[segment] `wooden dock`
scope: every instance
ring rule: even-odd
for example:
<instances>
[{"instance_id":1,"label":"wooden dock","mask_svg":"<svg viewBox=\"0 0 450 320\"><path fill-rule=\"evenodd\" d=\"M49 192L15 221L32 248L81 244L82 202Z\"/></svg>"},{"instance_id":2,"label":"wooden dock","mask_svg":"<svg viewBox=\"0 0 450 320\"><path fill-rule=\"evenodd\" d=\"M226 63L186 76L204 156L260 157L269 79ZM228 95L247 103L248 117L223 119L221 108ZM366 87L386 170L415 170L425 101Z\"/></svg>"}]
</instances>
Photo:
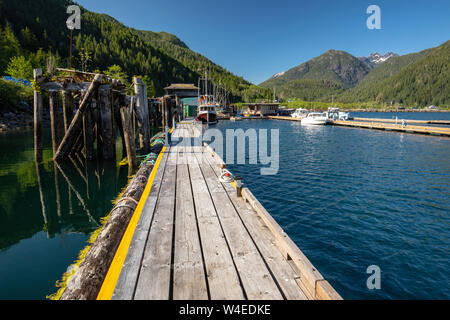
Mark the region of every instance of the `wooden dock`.
<instances>
[{"instance_id":1,"label":"wooden dock","mask_svg":"<svg viewBox=\"0 0 450 320\"><path fill-rule=\"evenodd\" d=\"M418 126L410 125L394 124L377 122L361 121L346 121L336 120L332 122L333 125L362 128L382 130L403 132L407 133L424 134L439 136L450 136L450 128L431 126Z\"/></svg>"},{"instance_id":2,"label":"wooden dock","mask_svg":"<svg viewBox=\"0 0 450 320\"><path fill-rule=\"evenodd\" d=\"M397 124L391 122L396 120L388 119L380 119L358 118L354 118L356 119L351 121L335 120L329 123L333 125L362 128L401 132L419 134L425 134L437 136L450 136L450 128L444 127L428 126L410 125L410 123L422 124L431 123L431 121L411 120L407 120L407 125L403 126L400 119ZM295 121L301 121L301 119L297 118L277 116L267 116L268 119L276 120ZM433 124L446 124L447 121L443 120L433 120Z\"/></svg>"},{"instance_id":3,"label":"wooden dock","mask_svg":"<svg viewBox=\"0 0 450 320\"><path fill-rule=\"evenodd\" d=\"M172 136L172 144L164 148L157 161L142 197L123 237L106 276L97 298L101 300L146 300L157 299L192 300L223 299L227 300L330 299L342 299L339 295L280 227L249 190L244 187L239 195L232 183L220 183L219 178L225 164L211 149L200 145L199 132L192 124L179 124Z\"/></svg>"},{"instance_id":4,"label":"wooden dock","mask_svg":"<svg viewBox=\"0 0 450 320\"><path fill-rule=\"evenodd\" d=\"M450 125L450 120L419 120L405 119L405 121L409 124L431 124L446 125ZM353 120L358 121L381 122L401 124L402 120L403 119L392 119L372 118L361 118L355 117Z\"/></svg>"},{"instance_id":5,"label":"wooden dock","mask_svg":"<svg viewBox=\"0 0 450 320\"><path fill-rule=\"evenodd\" d=\"M269 119L276 120L295 121L299 121L300 123L301 119L302 118L295 118L288 116L270 116L266 117Z\"/></svg>"}]
</instances>

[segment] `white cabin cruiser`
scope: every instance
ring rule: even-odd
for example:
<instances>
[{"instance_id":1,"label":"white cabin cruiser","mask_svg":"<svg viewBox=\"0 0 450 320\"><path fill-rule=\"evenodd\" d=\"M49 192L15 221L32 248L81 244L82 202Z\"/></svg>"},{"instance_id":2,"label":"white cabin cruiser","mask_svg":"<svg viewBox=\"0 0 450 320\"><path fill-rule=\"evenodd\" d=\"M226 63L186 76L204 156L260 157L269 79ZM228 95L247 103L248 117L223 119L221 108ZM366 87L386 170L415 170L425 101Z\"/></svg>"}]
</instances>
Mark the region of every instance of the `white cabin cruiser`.
<instances>
[{"instance_id":1,"label":"white cabin cruiser","mask_svg":"<svg viewBox=\"0 0 450 320\"><path fill-rule=\"evenodd\" d=\"M306 109L299 108L295 110L291 115L291 117L296 118L301 118L299 119L306 117L309 111Z\"/></svg>"},{"instance_id":2,"label":"white cabin cruiser","mask_svg":"<svg viewBox=\"0 0 450 320\"><path fill-rule=\"evenodd\" d=\"M311 112L313 113L309 113L305 118L302 118L301 123L303 125L326 125L328 122L328 117L327 113Z\"/></svg>"}]
</instances>

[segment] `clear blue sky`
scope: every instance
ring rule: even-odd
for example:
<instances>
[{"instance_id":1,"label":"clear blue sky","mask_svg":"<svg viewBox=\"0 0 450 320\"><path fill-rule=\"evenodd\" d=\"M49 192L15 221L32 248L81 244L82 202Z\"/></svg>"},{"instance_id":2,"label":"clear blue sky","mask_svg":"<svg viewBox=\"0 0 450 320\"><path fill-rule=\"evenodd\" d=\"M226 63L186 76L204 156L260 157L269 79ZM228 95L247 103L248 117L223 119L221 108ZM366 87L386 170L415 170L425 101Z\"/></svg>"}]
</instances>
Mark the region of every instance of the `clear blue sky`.
<instances>
[{"instance_id":1,"label":"clear blue sky","mask_svg":"<svg viewBox=\"0 0 450 320\"><path fill-rule=\"evenodd\" d=\"M192 49L232 72L254 83L258 84L274 74L291 68L321 54L330 49L343 50L357 56L366 56L375 51L383 54L390 51L403 55L439 45L450 39L450 0L314 0L310 1L294 0L225 0L221 1L211 0L120 0L74 0L87 9L95 12L108 14L128 26L138 29L156 31L165 31L176 35ZM366 12L367 7L372 4L378 5L381 9L381 30L369 30L366 26L366 21L369 16Z\"/></svg>"}]
</instances>

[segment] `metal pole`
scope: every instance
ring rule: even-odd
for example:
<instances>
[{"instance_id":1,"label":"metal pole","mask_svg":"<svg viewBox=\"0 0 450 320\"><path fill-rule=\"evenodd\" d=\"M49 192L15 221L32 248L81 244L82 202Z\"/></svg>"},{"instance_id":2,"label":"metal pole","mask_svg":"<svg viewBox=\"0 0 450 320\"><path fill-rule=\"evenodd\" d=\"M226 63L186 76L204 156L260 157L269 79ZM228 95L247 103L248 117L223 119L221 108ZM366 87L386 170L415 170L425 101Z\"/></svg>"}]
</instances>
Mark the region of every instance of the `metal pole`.
<instances>
[{"instance_id":1,"label":"metal pole","mask_svg":"<svg viewBox=\"0 0 450 320\"><path fill-rule=\"evenodd\" d=\"M71 28L70 33L70 54L69 65L69 69L73 68L72 67L72 37L73 31Z\"/></svg>"}]
</instances>

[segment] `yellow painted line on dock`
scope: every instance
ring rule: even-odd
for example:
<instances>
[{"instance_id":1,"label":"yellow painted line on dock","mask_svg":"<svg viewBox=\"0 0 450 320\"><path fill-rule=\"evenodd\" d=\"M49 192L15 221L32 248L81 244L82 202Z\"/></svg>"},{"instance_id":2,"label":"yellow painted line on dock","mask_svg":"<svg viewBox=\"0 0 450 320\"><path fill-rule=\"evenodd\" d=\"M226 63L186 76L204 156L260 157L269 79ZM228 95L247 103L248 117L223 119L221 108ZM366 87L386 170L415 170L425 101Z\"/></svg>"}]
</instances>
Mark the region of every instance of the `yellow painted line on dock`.
<instances>
[{"instance_id":1,"label":"yellow painted line on dock","mask_svg":"<svg viewBox=\"0 0 450 320\"><path fill-rule=\"evenodd\" d=\"M128 250L143 209L149 194L157 171L166 148L164 145L158 157L142 195L119 245L113 260L110 266L99 293L96 300L111 300L118 279L128 252Z\"/></svg>"}]
</instances>

